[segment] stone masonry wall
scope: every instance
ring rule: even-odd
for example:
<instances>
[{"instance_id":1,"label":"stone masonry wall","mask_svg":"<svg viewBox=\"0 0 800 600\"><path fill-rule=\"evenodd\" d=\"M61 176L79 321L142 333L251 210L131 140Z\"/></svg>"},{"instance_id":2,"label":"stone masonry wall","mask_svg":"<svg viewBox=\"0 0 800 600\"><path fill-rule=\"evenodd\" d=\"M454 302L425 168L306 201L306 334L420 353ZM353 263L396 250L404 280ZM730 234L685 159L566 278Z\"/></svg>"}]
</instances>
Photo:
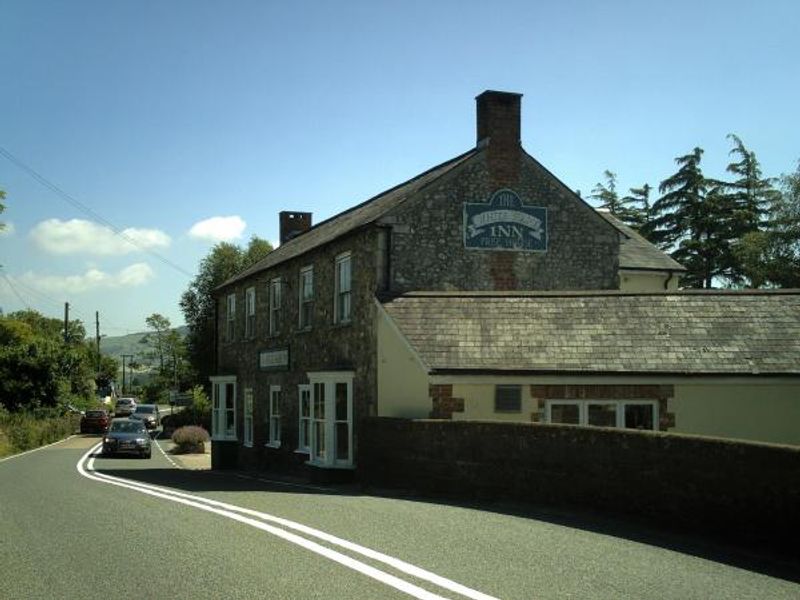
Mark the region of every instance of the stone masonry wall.
<instances>
[{"instance_id":1,"label":"stone masonry wall","mask_svg":"<svg viewBox=\"0 0 800 600\"><path fill-rule=\"evenodd\" d=\"M377 231L371 229L361 230L303 256L257 274L218 294L218 375L237 375L237 433L240 444L243 439L243 401L245 388L252 388L254 396L254 448L239 447L239 466L255 468L289 468L303 463L309 456L295 453L298 445L298 422L299 384L308 383L307 372L343 369L354 370L353 397L354 424L364 417L375 414L376 364L375 304ZM335 256L347 251L351 251L352 287L352 318L350 324L333 324ZM310 264L314 266L314 300L312 326L308 331L299 330L299 271ZM281 412L282 442L280 449L264 447L268 440L268 394L270 385L280 385L283 393ZM269 280L279 276L284 281L280 329L277 335L269 336ZM289 371L261 371L257 365L260 350L289 348ZM256 288L256 326L254 335L245 340L245 290L250 287ZM226 295L236 293L236 335L234 342L225 342ZM354 431L354 454L357 447L357 431Z\"/></svg>"},{"instance_id":2,"label":"stone masonry wall","mask_svg":"<svg viewBox=\"0 0 800 600\"><path fill-rule=\"evenodd\" d=\"M568 191L551 175L523 152L519 153L521 164L518 177L510 188L517 193L525 204L547 208L549 242L547 252L490 251L465 249L463 233L463 203L485 202L497 188L489 172L486 152L482 152L381 219L381 223L391 227L391 288L396 292L419 290L551 290L618 289L619 234L590 208Z\"/></svg>"},{"instance_id":3,"label":"stone masonry wall","mask_svg":"<svg viewBox=\"0 0 800 600\"><path fill-rule=\"evenodd\" d=\"M417 421L388 418L371 418L362 424L359 460L359 477L364 484L467 498L482 497L599 509L637 515L672 527L709 530L732 537L783 546L798 554L797 541L800 531L800 448L664 433L540 424L449 421Z\"/></svg>"}]
</instances>

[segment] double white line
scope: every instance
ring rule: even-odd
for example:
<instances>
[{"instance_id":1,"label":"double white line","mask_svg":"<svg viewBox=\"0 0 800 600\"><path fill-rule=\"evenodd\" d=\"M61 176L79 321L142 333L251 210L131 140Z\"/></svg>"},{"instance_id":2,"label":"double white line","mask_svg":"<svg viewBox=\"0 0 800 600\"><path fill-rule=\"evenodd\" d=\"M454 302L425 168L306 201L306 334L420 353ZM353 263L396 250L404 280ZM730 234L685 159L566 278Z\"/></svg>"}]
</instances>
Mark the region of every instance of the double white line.
<instances>
[{"instance_id":1,"label":"double white line","mask_svg":"<svg viewBox=\"0 0 800 600\"><path fill-rule=\"evenodd\" d=\"M94 455L102 444L98 444L85 453L77 464L77 470L82 476L95 481L116 486L217 514L263 531L304 548L421 600L446 600L447 597L431 592L410 582L309 539L314 538L380 563L420 580L431 583L443 589L474 600L498 600L493 597L398 559L296 522L261 512L177 491L104 474L94 470ZM294 532L301 533L308 537L303 537Z\"/></svg>"}]
</instances>

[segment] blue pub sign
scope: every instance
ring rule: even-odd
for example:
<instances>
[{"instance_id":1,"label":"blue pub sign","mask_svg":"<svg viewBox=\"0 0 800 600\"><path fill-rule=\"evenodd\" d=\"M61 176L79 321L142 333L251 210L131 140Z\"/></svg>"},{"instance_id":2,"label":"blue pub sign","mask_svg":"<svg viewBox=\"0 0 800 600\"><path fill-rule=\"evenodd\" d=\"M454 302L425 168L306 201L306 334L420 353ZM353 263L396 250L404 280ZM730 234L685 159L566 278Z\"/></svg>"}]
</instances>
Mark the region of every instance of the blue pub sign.
<instances>
[{"instance_id":1,"label":"blue pub sign","mask_svg":"<svg viewBox=\"0 0 800 600\"><path fill-rule=\"evenodd\" d=\"M463 227L465 249L502 250L542 252L547 251L547 208L523 205L522 201L516 193L509 189L502 189L493 193L488 202L468 203L463 204L464 216Z\"/></svg>"}]
</instances>

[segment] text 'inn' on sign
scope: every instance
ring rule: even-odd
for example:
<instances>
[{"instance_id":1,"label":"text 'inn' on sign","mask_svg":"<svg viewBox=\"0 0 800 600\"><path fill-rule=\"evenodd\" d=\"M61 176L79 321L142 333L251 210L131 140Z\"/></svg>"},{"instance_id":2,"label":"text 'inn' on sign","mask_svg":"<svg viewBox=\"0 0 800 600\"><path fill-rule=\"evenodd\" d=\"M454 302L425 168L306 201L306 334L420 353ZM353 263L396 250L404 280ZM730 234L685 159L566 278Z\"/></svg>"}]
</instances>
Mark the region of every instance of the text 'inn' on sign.
<instances>
[{"instance_id":1,"label":"text 'inn' on sign","mask_svg":"<svg viewBox=\"0 0 800 600\"><path fill-rule=\"evenodd\" d=\"M545 208L524 205L518 195L513 190L503 189L495 192L488 202L464 203L464 248L473 249L531 251L547 251L547 212Z\"/></svg>"}]
</instances>

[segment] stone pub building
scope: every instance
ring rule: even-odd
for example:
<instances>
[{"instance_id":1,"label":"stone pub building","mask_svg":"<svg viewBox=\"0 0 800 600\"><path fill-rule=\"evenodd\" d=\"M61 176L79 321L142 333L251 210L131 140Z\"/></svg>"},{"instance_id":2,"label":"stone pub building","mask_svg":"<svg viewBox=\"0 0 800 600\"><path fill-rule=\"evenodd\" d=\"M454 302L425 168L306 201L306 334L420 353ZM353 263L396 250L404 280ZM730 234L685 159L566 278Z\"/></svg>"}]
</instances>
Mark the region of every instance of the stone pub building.
<instances>
[{"instance_id":1,"label":"stone pub building","mask_svg":"<svg viewBox=\"0 0 800 600\"><path fill-rule=\"evenodd\" d=\"M378 416L572 423L576 425L671 430L799 443L800 303L796 292L684 293L677 291L683 267L613 217L593 209L525 151L520 144L521 94L487 91L477 96L477 142L474 148L313 227L311 213L280 212L280 246L261 261L217 288L216 374L213 378L213 467L231 468L352 470L357 467L358 427L364 417ZM752 428L753 401L770 415L759 428Z\"/></svg>"}]
</instances>

